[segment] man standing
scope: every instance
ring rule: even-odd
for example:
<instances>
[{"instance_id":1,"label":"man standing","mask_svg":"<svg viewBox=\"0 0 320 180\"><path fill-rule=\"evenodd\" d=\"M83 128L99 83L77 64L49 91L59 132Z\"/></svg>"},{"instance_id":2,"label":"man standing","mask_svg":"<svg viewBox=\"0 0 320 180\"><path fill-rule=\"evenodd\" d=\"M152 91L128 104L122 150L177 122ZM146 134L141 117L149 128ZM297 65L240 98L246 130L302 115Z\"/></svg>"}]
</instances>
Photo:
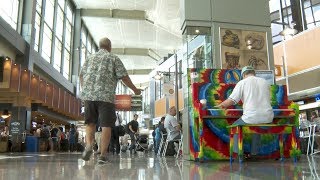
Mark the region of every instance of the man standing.
<instances>
[{"instance_id":1,"label":"man standing","mask_svg":"<svg viewBox=\"0 0 320 180\"><path fill-rule=\"evenodd\" d=\"M134 86L121 60L115 55L111 53L111 41L107 38L102 38L99 43L99 51L88 57L83 66L80 73L80 84L82 88L81 97L85 104L86 143L86 147L81 158L86 161L89 160L92 153L92 147L94 143L94 136L96 125L99 119L102 128L101 141L100 148L101 146L101 154L98 159L98 163L101 164L108 162L107 155L107 151L111 135L111 127L113 127L116 119L114 102L115 92L118 80L122 80L129 88L133 90L136 95L138 95L142 92Z\"/></svg>"},{"instance_id":2,"label":"man standing","mask_svg":"<svg viewBox=\"0 0 320 180\"><path fill-rule=\"evenodd\" d=\"M252 66L247 66L242 69L241 74L242 80L237 83L233 91L226 101L224 101L216 107L221 108L226 108L232 105L237 104L241 99L243 103L243 116L232 124L237 125L253 124L266 123L271 123L274 116L270 101L270 87L267 82L263 79L255 76L255 71ZM260 135L254 134L252 138L251 155L254 155L258 153L259 144L260 140L259 141ZM236 137L234 137L235 147L234 151L238 153L238 144Z\"/></svg>"},{"instance_id":3,"label":"man standing","mask_svg":"<svg viewBox=\"0 0 320 180\"><path fill-rule=\"evenodd\" d=\"M181 137L180 130L181 132L181 127L177 120L174 116L176 116L177 112L176 108L177 107L173 106L169 108L169 114L166 115L164 122L164 128L166 129L168 136L168 140L180 139Z\"/></svg>"},{"instance_id":4,"label":"man standing","mask_svg":"<svg viewBox=\"0 0 320 180\"><path fill-rule=\"evenodd\" d=\"M134 116L133 120L128 123L128 134L130 135L131 141L131 145L129 149L131 154L133 150L135 154L136 152L135 147L136 141L135 134L137 134L139 130L139 125L137 121L138 117L137 113L136 115L135 113Z\"/></svg>"},{"instance_id":5,"label":"man standing","mask_svg":"<svg viewBox=\"0 0 320 180\"><path fill-rule=\"evenodd\" d=\"M119 113L117 111L116 116L116 120L115 125L112 129L111 138L110 149L112 153L116 152L117 156L118 155L120 154L120 150L119 135L119 129L121 128L119 128L122 122L122 119Z\"/></svg>"}]
</instances>

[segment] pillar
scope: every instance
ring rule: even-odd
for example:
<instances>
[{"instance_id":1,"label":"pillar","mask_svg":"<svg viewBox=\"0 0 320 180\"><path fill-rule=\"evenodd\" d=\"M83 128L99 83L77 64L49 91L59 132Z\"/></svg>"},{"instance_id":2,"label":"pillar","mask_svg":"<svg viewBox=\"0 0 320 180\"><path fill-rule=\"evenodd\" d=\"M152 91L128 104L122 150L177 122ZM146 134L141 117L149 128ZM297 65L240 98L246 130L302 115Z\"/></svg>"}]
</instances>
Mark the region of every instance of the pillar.
<instances>
[{"instance_id":1,"label":"pillar","mask_svg":"<svg viewBox=\"0 0 320 180\"><path fill-rule=\"evenodd\" d=\"M80 9L76 9L74 18L74 30L73 45L74 49L72 57L72 82L75 86L77 84L77 80L79 75L80 69L80 62L81 44L80 39L81 41L81 18Z\"/></svg>"},{"instance_id":2,"label":"pillar","mask_svg":"<svg viewBox=\"0 0 320 180\"><path fill-rule=\"evenodd\" d=\"M184 54L188 54L192 52L189 48L197 48L199 44L195 44L198 40L211 38L211 50L212 64L208 68L224 69L229 68L231 63L227 61L230 53L233 54L232 61L238 57L237 66L233 66L231 69L236 68L240 69L252 62L250 58L254 55L258 61L258 59L262 59L266 65L260 70L274 70L272 35L271 32L271 24L269 8L269 1L260 0L256 1L250 0L204 0L200 1L190 0L181 0L181 28L186 38L183 42L187 43L187 52L183 52ZM190 126L192 121L191 117L187 117L191 113L184 109L183 120L183 148L185 158L189 159ZM263 47L250 44L255 39L260 41L263 40ZM191 40L191 37L197 37ZM249 37L254 38L249 40ZM186 96L184 99L188 99ZM183 71L186 72L185 68ZM188 63L188 65L193 63Z\"/></svg>"},{"instance_id":3,"label":"pillar","mask_svg":"<svg viewBox=\"0 0 320 180\"><path fill-rule=\"evenodd\" d=\"M29 70L33 71L33 60L35 37L35 32L34 27L35 21L36 1L23 1L22 22L22 28L21 34L24 39L28 44L28 45L25 51L25 55L23 56L18 55L15 60L20 63L26 68Z\"/></svg>"}]
</instances>

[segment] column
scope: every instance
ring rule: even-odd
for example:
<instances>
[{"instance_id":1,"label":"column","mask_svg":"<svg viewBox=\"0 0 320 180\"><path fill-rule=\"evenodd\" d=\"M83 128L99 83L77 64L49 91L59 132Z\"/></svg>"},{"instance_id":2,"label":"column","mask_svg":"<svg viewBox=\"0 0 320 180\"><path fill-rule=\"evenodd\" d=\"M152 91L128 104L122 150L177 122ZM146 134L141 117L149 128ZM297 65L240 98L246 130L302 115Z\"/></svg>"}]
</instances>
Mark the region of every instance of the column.
<instances>
[{"instance_id":1,"label":"column","mask_svg":"<svg viewBox=\"0 0 320 180\"><path fill-rule=\"evenodd\" d=\"M35 29L34 31L35 17L36 5L36 1L23 1L22 21L22 28L21 34L24 39L29 45L26 49L25 51L25 55L23 56L18 56L16 57L16 61L20 63L25 67L30 70L33 71L33 65L34 43Z\"/></svg>"},{"instance_id":2,"label":"column","mask_svg":"<svg viewBox=\"0 0 320 180\"><path fill-rule=\"evenodd\" d=\"M81 18L80 9L76 9L74 19L74 30L73 45L74 49L72 57L72 83L75 85L77 85L77 80L79 75L80 69L80 61L81 55L80 57L81 49L81 41L80 43L81 37Z\"/></svg>"}]
</instances>

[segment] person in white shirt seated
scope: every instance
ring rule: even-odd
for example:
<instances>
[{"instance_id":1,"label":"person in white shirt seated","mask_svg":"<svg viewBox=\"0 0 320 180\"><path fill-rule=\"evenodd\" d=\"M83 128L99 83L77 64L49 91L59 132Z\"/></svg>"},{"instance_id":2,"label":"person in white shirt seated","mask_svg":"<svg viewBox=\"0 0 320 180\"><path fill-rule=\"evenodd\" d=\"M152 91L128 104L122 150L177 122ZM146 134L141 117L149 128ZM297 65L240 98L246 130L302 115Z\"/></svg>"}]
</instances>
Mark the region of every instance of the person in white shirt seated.
<instances>
[{"instance_id":1,"label":"person in white shirt seated","mask_svg":"<svg viewBox=\"0 0 320 180\"><path fill-rule=\"evenodd\" d=\"M164 126L167 132L168 136L168 140L173 140L177 139L177 140L181 138L181 133L180 135L181 129L181 127L177 120L174 116L176 116L177 112L176 108L177 107L173 106L169 108L169 114L166 115L164 122Z\"/></svg>"},{"instance_id":2,"label":"person in white shirt seated","mask_svg":"<svg viewBox=\"0 0 320 180\"><path fill-rule=\"evenodd\" d=\"M241 100L243 103L243 114L240 119L239 119L232 124L237 125L255 124L268 123L272 123L274 115L271 105L270 96L270 86L267 81L262 78L255 76L255 71L253 67L249 66L245 66L241 72L241 76L243 79L237 83L231 94L228 99L224 101L215 107L222 108L226 108L232 105L236 104ZM260 144L260 136L257 134L253 134L252 139L251 146L251 150L250 154L255 155L258 153ZM234 152L238 152L238 146L237 137L235 134L234 139Z\"/></svg>"}]
</instances>

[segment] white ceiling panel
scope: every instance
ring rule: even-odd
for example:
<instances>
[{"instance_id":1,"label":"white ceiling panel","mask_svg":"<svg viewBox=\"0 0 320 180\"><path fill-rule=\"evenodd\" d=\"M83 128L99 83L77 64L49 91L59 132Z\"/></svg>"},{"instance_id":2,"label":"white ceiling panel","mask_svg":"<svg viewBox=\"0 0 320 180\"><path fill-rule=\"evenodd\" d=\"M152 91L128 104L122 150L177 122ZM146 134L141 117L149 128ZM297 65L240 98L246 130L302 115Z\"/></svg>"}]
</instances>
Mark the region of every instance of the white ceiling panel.
<instances>
[{"instance_id":1,"label":"white ceiling panel","mask_svg":"<svg viewBox=\"0 0 320 180\"><path fill-rule=\"evenodd\" d=\"M118 55L118 56L121 60L125 66L128 71L130 70L137 69L153 69L157 64L157 62L153 59L147 56L134 56L122 55Z\"/></svg>"},{"instance_id":2,"label":"white ceiling panel","mask_svg":"<svg viewBox=\"0 0 320 180\"><path fill-rule=\"evenodd\" d=\"M75 4L76 4L77 8L85 8L89 9L90 8L101 9L105 9L114 8L116 6L114 1L116 0L74 0Z\"/></svg>"},{"instance_id":3,"label":"white ceiling panel","mask_svg":"<svg viewBox=\"0 0 320 180\"><path fill-rule=\"evenodd\" d=\"M180 29L180 9L179 0L89 0L74 0L77 8L92 9L111 9L134 10L141 10L146 11L147 16L147 20L118 19L105 17L83 17L83 20L94 39L97 44L102 37L107 37L111 40L113 48L136 48L149 49L154 52L152 56L157 59L161 59L176 50L182 46L182 33ZM154 69L157 65L157 61L148 56L137 56L121 55L119 56L128 70L139 69Z\"/></svg>"},{"instance_id":4,"label":"white ceiling panel","mask_svg":"<svg viewBox=\"0 0 320 180\"><path fill-rule=\"evenodd\" d=\"M134 10L151 10L155 8L156 4L156 0L74 0L75 4L76 4L77 8L92 9L115 9Z\"/></svg>"}]
</instances>

